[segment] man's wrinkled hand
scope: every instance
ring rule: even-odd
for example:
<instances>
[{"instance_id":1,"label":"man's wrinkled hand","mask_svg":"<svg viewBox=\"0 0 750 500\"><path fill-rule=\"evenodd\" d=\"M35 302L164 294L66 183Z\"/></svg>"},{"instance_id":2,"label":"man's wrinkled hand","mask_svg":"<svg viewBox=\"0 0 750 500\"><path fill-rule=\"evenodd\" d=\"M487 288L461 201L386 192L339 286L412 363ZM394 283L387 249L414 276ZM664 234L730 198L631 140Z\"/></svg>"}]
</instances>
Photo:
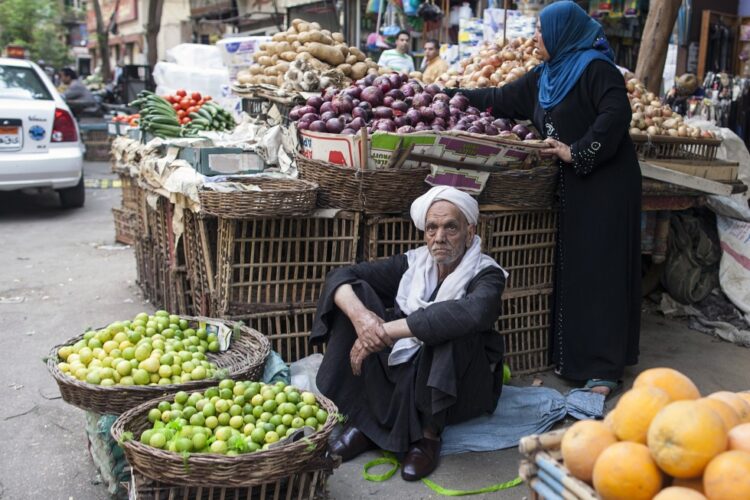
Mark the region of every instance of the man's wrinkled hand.
<instances>
[{"instance_id":1,"label":"man's wrinkled hand","mask_svg":"<svg viewBox=\"0 0 750 500\"><path fill-rule=\"evenodd\" d=\"M357 339L354 344L350 353L350 362L353 374L358 377L361 373L361 368L363 362L371 352L366 349L364 345L360 339Z\"/></svg>"},{"instance_id":2,"label":"man's wrinkled hand","mask_svg":"<svg viewBox=\"0 0 750 500\"><path fill-rule=\"evenodd\" d=\"M364 348L371 352L377 352L382 350L387 347L391 346L393 342L388 335L383 327L384 320L370 310L362 314L359 314L353 322L358 338Z\"/></svg>"}]
</instances>

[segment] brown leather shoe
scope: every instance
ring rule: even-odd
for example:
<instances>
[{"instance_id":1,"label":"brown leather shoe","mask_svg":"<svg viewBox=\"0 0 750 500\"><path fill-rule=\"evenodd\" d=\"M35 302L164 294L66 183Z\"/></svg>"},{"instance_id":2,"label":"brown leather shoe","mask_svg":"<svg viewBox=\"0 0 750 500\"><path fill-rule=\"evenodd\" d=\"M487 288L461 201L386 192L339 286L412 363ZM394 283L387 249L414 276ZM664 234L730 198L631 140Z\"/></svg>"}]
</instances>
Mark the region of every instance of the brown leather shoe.
<instances>
[{"instance_id":1,"label":"brown leather shoe","mask_svg":"<svg viewBox=\"0 0 750 500\"><path fill-rule=\"evenodd\" d=\"M342 462L346 462L356 457L365 452L374 449L378 448L363 432L352 426L348 426L331 444L330 450L332 454L341 456Z\"/></svg>"},{"instance_id":2,"label":"brown leather shoe","mask_svg":"<svg viewBox=\"0 0 750 500\"><path fill-rule=\"evenodd\" d=\"M438 439L423 438L411 446L402 464L402 478L407 481L416 481L428 476L436 469L439 463L439 459L441 446L441 441Z\"/></svg>"}]
</instances>

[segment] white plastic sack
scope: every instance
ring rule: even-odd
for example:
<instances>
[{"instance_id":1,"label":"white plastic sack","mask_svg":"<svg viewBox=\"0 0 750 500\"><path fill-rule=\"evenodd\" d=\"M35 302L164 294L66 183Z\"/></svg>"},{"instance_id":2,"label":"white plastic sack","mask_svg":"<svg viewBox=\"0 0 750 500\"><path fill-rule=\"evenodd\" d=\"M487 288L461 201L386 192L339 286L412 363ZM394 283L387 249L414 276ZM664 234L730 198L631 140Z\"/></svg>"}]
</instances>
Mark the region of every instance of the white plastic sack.
<instances>
[{"instance_id":1,"label":"white plastic sack","mask_svg":"<svg viewBox=\"0 0 750 500\"><path fill-rule=\"evenodd\" d=\"M223 69L224 65L222 59L221 50L216 46L212 45L183 43L176 46L166 51L166 61L172 63L182 66L193 67L197 67L203 69Z\"/></svg>"},{"instance_id":2,"label":"white plastic sack","mask_svg":"<svg viewBox=\"0 0 750 500\"><path fill-rule=\"evenodd\" d=\"M157 86L156 93L160 95L172 94L178 89L185 89L191 91L197 91L205 95L209 95L217 98L223 95L223 86L229 86L229 76L226 68L214 69L198 66L186 66L168 62L158 62L154 69L154 80Z\"/></svg>"},{"instance_id":3,"label":"white plastic sack","mask_svg":"<svg viewBox=\"0 0 750 500\"><path fill-rule=\"evenodd\" d=\"M745 320L750 324L750 222L746 222L719 215L717 215L717 226L723 252L720 264L720 281L722 290L735 305L745 316Z\"/></svg>"},{"instance_id":4,"label":"white plastic sack","mask_svg":"<svg viewBox=\"0 0 750 500\"><path fill-rule=\"evenodd\" d=\"M319 394L316 384L316 377L323 359L323 354L313 354L290 364L291 376L291 385L292 385L304 391L308 391Z\"/></svg>"},{"instance_id":5,"label":"white plastic sack","mask_svg":"<svg viewBox=\"0 0 750 500\"><path fill-rule=\"evenodd\" d=\"M716 132L722 139L722 143L717 152L717 159L739 163L738 172L739 179L745 184L750 186L750 154L743 140L736 134L731 129L719 127L712 122L693 117L685 121L687 125L700 127L702 129Z\"/></svg>"}]
</instances>

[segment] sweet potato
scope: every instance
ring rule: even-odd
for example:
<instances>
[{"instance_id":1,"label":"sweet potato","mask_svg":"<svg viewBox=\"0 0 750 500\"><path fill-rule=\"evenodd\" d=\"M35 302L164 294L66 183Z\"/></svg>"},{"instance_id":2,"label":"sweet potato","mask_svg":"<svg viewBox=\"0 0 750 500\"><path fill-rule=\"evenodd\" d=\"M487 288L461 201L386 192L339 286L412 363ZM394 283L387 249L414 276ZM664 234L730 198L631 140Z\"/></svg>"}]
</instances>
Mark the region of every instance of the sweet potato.
<instances>
[{"instance_id":1,"label":"sweet potato","mask_svg":"<svg viewBox=\"0 0 750 500\"><path fill-rule=\"evenodd\" d=\"M315 42L305 44L303 49L309 52L317 59L334 66L337 66L345 62L345 57L341 51L337 48Z\"/></svg>"}]
</instances>

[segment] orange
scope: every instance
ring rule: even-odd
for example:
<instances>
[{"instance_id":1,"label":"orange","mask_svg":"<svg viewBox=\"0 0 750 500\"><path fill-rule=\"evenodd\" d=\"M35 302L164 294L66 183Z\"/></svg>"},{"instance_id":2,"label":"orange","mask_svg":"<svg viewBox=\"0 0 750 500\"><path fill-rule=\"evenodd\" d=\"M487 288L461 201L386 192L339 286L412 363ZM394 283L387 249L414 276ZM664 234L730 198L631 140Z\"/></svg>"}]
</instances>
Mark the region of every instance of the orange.
<instances>
[{"instance_id":1,"label":"orange","mask_svg":"<svg viewBox=\"0 0 750 500\"><path fill-rule=\"evenodd\" d=\"M734 393L727 391L719 391L711 394L707 397L721 400L730 405L737 413L742 422L750 422L750 403L746 402L743 398Z\"/></svg>"},{"instance_id":2,"label":"orange","mask_svg":"<svg viewBox=\"0 0 750 500\"><path fill-rule=\"evenodd\" d=\"M750 453L736 450L722 453L712 460L706 468L704 476L704 487L705 493L709 500L737 500L750 498Z\"/></svg>"},{"instance_id":3,"label":"orange","mask_svg":"<svg viewBox=\"0 0 750 500\"><path fill-rule=\"evenodd\" d=\"M697 403L707 407L715 411L722 419L725 425L725 429L728 431L741 423L740 419L733 407L722 400L715 398L702 398L697 401Z\"/></svg>"},{"instance_id":4,"label":"orange","mask_svg":"<svg viewBox=\"0 0 750 500\"><path fill-rule=\"evenodd\" d=\"M601 452L611 445L617 442L615 435L603 422L591 420L583 420L574 424L565 432L561 444L561 450L564 463L573 476L589 483L591 482L594 465Z\"/></svg>"},{"instance_id":5,"label":"orange","mask_svg":"<svg viewBox=\"0 0 750 500\"><path fill-rule=\"evenodd\" d=\"M593 472L593 486L603 500L632 500L651 499L660 491L662 484L662 475L645 445L632 442L618 442L605 449L600 455L595 464Z\"/></svg>"},{"instance_id":6,"label":"orange","mask_svg":"<svg viewBox=\"0 0 750 500\"><path fill-rule=\"evenodd\" d=\"M687 478L689 479L681 478L674 478L672 484L674 486L691 489L698 492L702 494L704 493L703 484L703 477L698 477L696 478Z\"/></svg>"},{"instance_id":7,"label":"orange","mask_svg":"<svg viewBox=\"0 0 750 500\"><path fill-rule=\"evenodd\" d=\"M613 423L614 419L614 415L615 413L613 408L606 416L603 421L603 422L610 430L614 435L614 425Z\"/></svg>"},{"instance_id":8,"label":"orange","mask_svg":"<svg viewBox=\"0 0 750 500\"><path fill-rule=\"evenodd\" d=\"M663 390L653 387L644 386L632 389L624 394L618 402L613 419L614 430L618 439L625 441L631 441L645 444L649 425L656 414L670 402L668 394Z\"/></svg>"},{"instance_id":9,"label":"orange","mask_svg":"<svg viewBox=\"0 0 750 500\"><path fill-rule=\"evenodd\" d=\"M696 386L687 376L676 370L669 368L662 367L649 369L638 375L633 384L633 388L646 386L655 387L664 390L669 396L672 401L682 400L687 399L691 400L700 398L700 393Z\"/></svg>"},{"instance_id":10,"label":"orange","mask_svg":"<svg viewBox=\"0 0 750 500\"><path fill-rule=\"evenodd\" d=\"M678 401L669 404L656 415L649 428L647 442L652 455L661 469L673 477L682 478L699 477L711 459L727 448L727 432L720 416L714 411L694 401Z\"/></svg>"},{"instance_id":11,"label":"orange","mask_svg":"<svg viewBox=\"0 0 750 500\"><path fill-rule=\"evenodd\" d=\"M664 489L655 496L652 500L706 500L706 498L703 494L692 489L676 486L672 486Z\"/></svg>"},{"instance_id":12,"label":"orange","mask_svg":"<svg viewBox=\"0 0 750 500\"><path fill-rule=\"evenodd\" d=\"M729 442L729 449L750 452L750 423L743 423L731 429L728 434Z\"/></svg>"}]
</instances>

